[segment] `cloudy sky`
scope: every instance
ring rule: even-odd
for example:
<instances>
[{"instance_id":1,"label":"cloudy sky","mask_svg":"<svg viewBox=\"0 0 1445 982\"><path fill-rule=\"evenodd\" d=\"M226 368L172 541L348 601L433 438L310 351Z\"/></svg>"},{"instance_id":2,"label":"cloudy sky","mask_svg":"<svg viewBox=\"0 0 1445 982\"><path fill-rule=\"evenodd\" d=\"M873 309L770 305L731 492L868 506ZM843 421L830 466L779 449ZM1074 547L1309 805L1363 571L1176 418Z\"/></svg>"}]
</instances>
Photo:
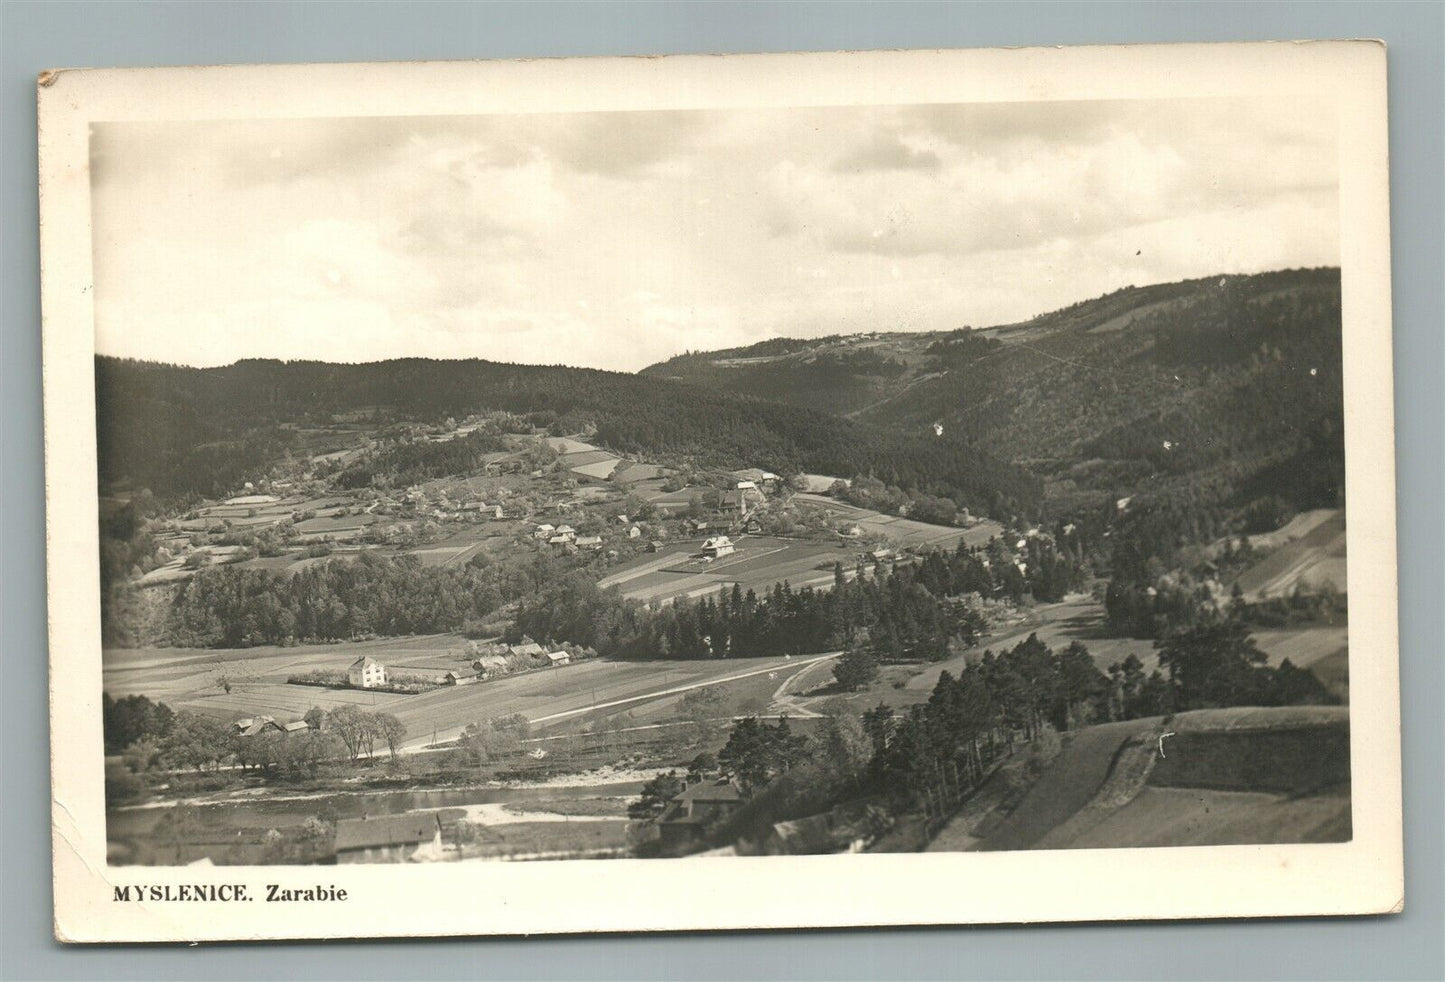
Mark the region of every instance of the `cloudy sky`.
<instances>
[{"instance_id":1,"label":"cloudy sky","mask_svg":"<svg viewBox=\"0 0 1445 982\"><path fill-rule=\"evenodd\" d=\"M1336 121L1328 104L1260 99L966 105L509 116L103 124L91 129L97 346L104 353L205 366L251 357L361 361L412 355L636 369L679 352L741 345L768 338L879 330L926 330L1008 323L1130 284L1338 262Z\"/></svg>"}]
</instances>

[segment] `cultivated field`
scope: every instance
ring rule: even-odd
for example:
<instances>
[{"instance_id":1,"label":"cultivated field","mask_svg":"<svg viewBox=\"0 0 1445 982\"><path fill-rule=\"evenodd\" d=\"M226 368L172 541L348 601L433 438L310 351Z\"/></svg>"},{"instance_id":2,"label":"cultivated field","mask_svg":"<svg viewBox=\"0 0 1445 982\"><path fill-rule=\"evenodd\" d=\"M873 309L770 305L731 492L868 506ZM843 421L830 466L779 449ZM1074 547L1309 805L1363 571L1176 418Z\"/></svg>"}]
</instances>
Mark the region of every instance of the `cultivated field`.
<instances>
[{"instance_id":1,"label":"cultivated field","mask_svg":"<svg viewBox=\"0 0 1445 982\"><path fill-rule=\"evenodd\" d=\"M1121 747L1131 736L1158 728L1158 719L1143 719L1089 727L1073 735L1070 745L1040 778L1000 827L985 839L981 849L988 851L1024 849L1032 847L1051 830L1067 821L1088 804L1103 787Z\"/></svg>"},{"instance_id":2,"label":"cultivated field","mask_svg":"<svg viewBox=\"0 0 1445 982\"><path fill-rule=\"evenodd\" d=\"M821 587L833 584L833 565L840 562L850 572L856 564L856 551L841 544L757 536L742 536L736 539L736 552L712 561L698 558L703 540L676 542L663 547L660 552L634 562L599 582L603 588L617 586L624 596L646 602L709 595L738 583L745 592L751 588L760 595L777 583L787 581L795 590L806 586Z\"/></svg>"},{"instance_id":3,"label":"cultivated field","mask_svg":"<svg viewBox=\"0 0 1445 982\"><path fill-rule=\"evenodd\" d=\"M1350 831L1349 711L1343 707L1240 708L1183 712L1167 721L1155 718L1089 727L1071 735L1065 748L1015 805L987 783L978 795L992 807L966 808L940 832L931 848L995 851L1035 848L1093 848L1348 840Z\"/></svg>"},{"instance_id":4,"label":"cultivated field","mask_svg":"<svg viewBox=\"0 0 1445 982\"><path fill-rule=\"evenodd\" d=\"M160 648L137 649L106 649L102 654L104 690L115 697L141 693L173 705L185 701L210 704L212 695L224 695L219 683L223 676L232 682L233 691L249 686L277 685L315 694L318 699L332 690L314 687L284 686L287 675L315 670L341 670L359 657L368 654L384 664L400 664L420 659L433 659L455 650L459 663L466 641L455 634L434 635L341 644L287 647L267 646L239 649ZM197 711L205 711L205 705L196 705Z\"/></svg>"},{"instance_id":5,"label":"cultivated field","mask_svg":"<svg viewBox=\"0 0 1445 982\"><path fill-rule=\"evenodd\" d=\"M1301 798L1259 793L1179 788L1145 788L1128 804L1087 827L1043 837L1039 848L1076 848L1145 847L1341 841L1349 838L1350 801L1347 787Z\"/></svg>"},{"instance_id":6,"label":"cultivated field","mask_svg":"<svg viewBox=\"0 0 1445 982\"><path fill-rule=\"evenodd\" d=\"M626 459L588 443L571 437L547 438L544 442L558 453L561 464L575 477L596 481L606 481L616 471L628 463Z\"/></svg>"},{"instance_id":7,"label":"cultivated field","mask_svg":"<svg viewBox=\"0 0 1445 982\"><path fill-rule=\"evenodd\" d=\"M421 638L326 646L235 650L159 649L106 652L105 690L114 697L140 693L176 708L204 713L228 722L244 716L268 714L283 722L299 718L313 705L327 710L348 704L395 714L407 727L407 745L413 747L456 738L466 724L517 712L529 718L539 734L576 728L609 716L625 717L624 726L674 722L677 704L688 691L717 684L725 697L716 712L723 718L746 712L769 712L779 689L791 676L827 661L830 656L639 662L588 661L553 669L541 669L467 686L438 688L421 694L409 695L287 684L289 674L319 669L340 670L365 653L402 674L432 674L463 664L464 640L452 634ZM217 684L224 675L232 683L229 694ZM795 716L813 715L798 707Z\"/></svg>"},{"instance_id":8,"label":"cultivated field","mask_svg":"<svg viewBox=\"0 0 1445 982\"><path fill-rule=\"evenodd\" d=\"M1002 532L1002 526L993 520L981 520L966 529L934 525L888 515L856 506L817 494L799 492L792 501L816 505L858 525L863 532L883 535L899 546L956 548L960 541L971 547L983 545Z\"/></svg>"},{"instance_id":9,"label":"cultivated field","mask_svg":"<svg viewBox=\"0 0 1445 982\"><path fill-rule=\"evenodd\" d=\"M1347 629L1344 625L1337 626L1255 631L1254 636L1257 646L1269 655L1269 664L1276 665L1287 658L1297 667L1314 668L1322 662L1344 657L1348 652Z\"/></svg>"},{"instance_id":10,"label":"cultivated field","mask_svg":"<svg viewBox=\"0 0 1445 982\"><path fill-rule=\"evenodd\" d=\"M1287 595L1297 587L1320 587L1328 583L1341 592L1347 591L1345 518L1342 510L1305 512L1276 532L1253 538L1265 547L1277 547L1272 553L1243 573L1237 582L1248 600Z\"/></svg>"}]
</instances>

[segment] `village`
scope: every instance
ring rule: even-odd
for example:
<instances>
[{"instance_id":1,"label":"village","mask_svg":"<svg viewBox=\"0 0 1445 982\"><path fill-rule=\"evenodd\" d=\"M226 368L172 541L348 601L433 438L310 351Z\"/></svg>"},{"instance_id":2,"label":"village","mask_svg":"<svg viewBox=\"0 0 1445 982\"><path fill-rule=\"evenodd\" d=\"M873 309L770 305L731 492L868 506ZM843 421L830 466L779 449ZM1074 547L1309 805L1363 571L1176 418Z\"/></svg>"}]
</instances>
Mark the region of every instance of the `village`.
<instances>
[{"instance_id":1,"label":"village","mask_svg":"<svg viewBox=\"0 0 1445 982\"><path fill-rule=\"evenodd\" d=\"M877 801L859 800L758 826L737 769L717 762L741 726L797 726L797 740L821 739L876 703L918 708L951 673L977 665L978 651L964 642L924 658L897 655L845 686L840 650L763 653L704 636L687 659L649 650L642 661L609 658L558 625L529 636L517 621L528 608L526 589L489 616L449 632L398 637L352 618L344 633L299 639L277 630L275 615L221 647L142 647L106 652L106 698L189 714L195 774L140 772L150 799L117 797L110 824L117 862L411 862L703 854L736 855L922 848L917 828ZM992 585L966 602L991 643L1089 644L1097 671L1130 659L1147 670L1159 664L1151 643L1101 634L1101 598L1077 592L1035 604L1060 549L1071 549L1076 525L1008 527L961 511L951 526L864 507L876 489L852 489L845 478L744 468L727 471L631 459L586 438L519 432L503 413L391 430L384 444L360 413L307 436L319 452L291 458L219 499L146 520L156 546L152 568L131 570L142 608L158 613L197 576L212 584L217 569L296 579L384 569L505 577L535 566L550 581L578 574L596 590L656 614L671 605L773 598L778 588L819 594L953 555ZM1343 525L1322 511L1256 540L1263 560L1241 577L1253 600L1340 574ZM1313 664L1328 682L1345 649L1344 628L1260 634L1270 660ZM428 448L467 448L474 463L462 472L393 484L370 476L371 462ZM719 846L718 829L753 828ZM135 779L116 759L118 789ZM1217 583L1214 603L1229 601Z\"/></svg>"},{"instance_id":2,"label":"village","mask_svg":"<svg viewBox=\"0 0 1445 982\"><path fill-rule=\"evenodd\" d=\"M694 597L734 581L759 590L786 579L794 585L826 586L834 561L896 561L915 549L981 545L1001 531L999 523L962 514L952 528L860 508L829 495L848 479L800 473L787 478L757 467L721 471L632 460L574 436L496 432L501 424L516 424L506 413L477 416L432 427L390 425L383 443L363 411L332 416L326 425L290 429L318 452L292 458L228 496L146 522L156 550L144 566L131 569L132 582L143 589L173 588L205 569L219 566L296 573L321 563L371 556L410 556L426 567L456 567L497 557L546 552L582 563L605 585L644 601ZM350 486L348 469L389 447L433 446L466 439L488 429L501 449L478 454L473 472L392 487ZM715 563L730 559L728 576Z\"/></svg>"},{"instance_id":3,"label":"village","mask_svg":"<svg viewBox=\"0 0 1445 982\"><path fill-rule=\"evenodd\" d=\"M845 581L911 561L919 548L982 544L998 534L998 523L969 518L952 529L858 508L827 495L848 481L825 475L782 476L758 467L715 472L632 460L576 437L508 433L470 475L418 481L398 488L345 487L345 468L380 449L360 414L351 414L310 440L349 442L349 450L325 449L235 489L236 493L150 522L158 564L134 577L142 596L166 597L191 579L219 568L297 575L320 564L406 556L424 568L448 568L541 555L582 569L602 587L651 606L711 595L735 587L763 593L786 581L793 588L830 589L840 567ZM726 668L662 660L645 666L608 663L583 644L501 636L481 629L459 636L389 640L356 633L321 646L260 645L207 655L184 648L133 668L127 651L108 657L107 693L119 699L148 697L222 723L233 766L265 773L313 761L353 713L375 732L358 734L353 762L372 760L381 730L394 726L382 759L388 769L427 767L466 747L468 729L479 719L524 716L531 735L509 751L518 765L552 775L590 764L608 767L623 747L647 776L695 736L681 704L706 689L714 728L747 711L818 716L782 690L805 673L824 684L831 655L799 662L729 653ZM334 831L336 862L457 858L469 851L512 857L520 848L495 842L484 848L456 824L388 813L337 820ZM553 823L590 832L589 856L628 853L626 797L615 797L599 816L536 811L542 844L519 852L555 851ZM726 780L711 793L692 788L655 827L670 849L682 848L689 829L743 800ZM496 423L477 416L432 432L413 427L402 443L447 444ZM445 826L447 849L439 850L436 830ZM212 810L226 811L224 792Z\"/></svg>"}]
</instances>

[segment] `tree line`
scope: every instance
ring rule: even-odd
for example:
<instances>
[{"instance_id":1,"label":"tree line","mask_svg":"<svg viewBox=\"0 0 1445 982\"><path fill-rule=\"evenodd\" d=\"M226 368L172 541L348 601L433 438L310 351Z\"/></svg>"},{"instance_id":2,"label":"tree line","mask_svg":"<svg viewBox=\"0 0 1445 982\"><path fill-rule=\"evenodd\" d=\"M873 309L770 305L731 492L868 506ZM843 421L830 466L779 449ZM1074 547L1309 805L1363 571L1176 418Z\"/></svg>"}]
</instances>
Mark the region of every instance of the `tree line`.
<instances>
[{"instance_id":1,"label":"tree line","mask_svg":"<svg viewBox=\"0 0 1445 982\"><path fill-rule=\"evenodd\" d=\"M428 567L411 555L384 556L364 550L351 560L333 560L294 572L228 566L199 572L180 588L172 602L166 619L166 639L175 646L236 647L295 642L321 642L371 635L394 636L471 630L504 606L555 581L582 560L542 553L497 559L481 554L462 567Z\"/></svg>"},{"instance_id":2,"label":"tree line","mask_svg":"<svg viewBox=\"0 0 1445 982\"><path fill-rule=\"evenodd\" d=\"M850 579L841 563L834 565L832 589L794 588L784 581L761 593L736 584L714 596L678 600L667 606L648 606L626 600L614 591L599 590L587 576L570 575L518 603L514 630L537 638L562 639L592 647L605 656L625 658L711 658L820 652L865 642L880 660L936 661L972 645L984 628L983 615L963 597L970 593L993 594L996 583L982 557L962 547L954 552L934 551L917 563L858 562Z\"/></svg>"},{"instance_id":3,"label":"tree line","mask_svg":"<svg viewBox=\"0 0 1445 982\"><path fill-rule=\"evenodd\" d=\"M1086 646L1078 641L1054 650L1034 635L996 654L990 649L956 674L943 670L927 701L900 712L883 702L861 714L839 702L825 707L825 717L811 735L798 734L784 717L773 724L754 716L736 723L716 763L751 798L741 812L712 829L715 842L763 835L772 823L816 814L847 801L877 797L889 800L896 814L919 810L940 821L957 801L988 778L996 763L1014 753L1019 740L1031 747L1058 746L1058 734L1097 723L1170 714L1193 709L1233 706L1327 704L1334 701L1311 672L1285 661L1271 669L1241 620L1224 617L1180 631L1156 643L1160 666L1147 675L1135 655L1100 672ZM639 818L658 813L644 801L637 808Z\"/></svg>"},{"instance_id":4,"label":"tree line","mask_svg":"<svg viewBox=\"0 0 1445 982\"><path fill-rule=\"evenodd\" d=\"M486 455L508 449L508 441L502 433L478 429L464 436L438 441L423 439L390 445L363 456L361 460L347 466L334 477L337 486L350 489L377 486L402 488L440 477L481 472Z\"/></svg>"},{"instance_id":5,"label":"tree line","mask_svg":"<svg viewBox=\"0 0 1445 982\"><path fill-rule=\"evenodd\" d=\"M881 660L936 660L973 642L983 626L979 611L958 599L969 594L1017 601L1030 594L1041 600L1056 600L1083 580L1077 547L1037 536L1026 541L1022 563L997 539L984 549L933 550L912 561L856 560L848 567L834 563L832 590L796 589L782 582L760 593L735 586L723 595L679 600L665 607L650 607L598 587L583 558L540 553L498 558L482 553L461 567L427 567L410 554L388 557L365 550L350 560L334 560L294 572L228 566L199 572L179 588L165 617L165 640L178 646L233 647L474 630L514 608L510 633L589 647L605 656L627 658L700 658L824 651L852 644L863 635Z\"/></svg>"},{"instance_id":6,"label":"tree line","mask_svg":"<svg viewBox=\"0 0 1445 982\"><path fill-rule=\"evenodd\" d=\"M328 712L314 706L303 716L307 729L288 734L268 728L249 736L213 717L185 710L175 711L163 703L138 694L117 699L105 693L102 704L103 739L106 755L119 758L119 766L107 765L107 800L113 803L138 797L145 789L146 774L156 770L193 772L201 776L233 765L245 771L301 777L315 776L321 766L342 760L356 765L362 758L373 759L381 745L395 758L407 729L393 714L346 705Z\"/></svg>"},{"instance_id":7,"label":"tree line","mask_svg":"<svg viewBox=\"0 0 1445 982\"><path fill-rule=\"evenodd\" d=\"M983 510L1028 511L1037 505L1043 485L1024 472L965 443L864 424L823 413L652 377L555 366L522 366L479 361L409 359L360 365L252 360L210 370L103 358L97 360L98 418L106 422L99 444L104 482L127 480L161 495L212 494L265 470L266 458L278 459L295 438L279 424L315 413L381 406L393 417L435 420L494 410L596 423L598 440L620 452L683 459L718 467L764 466L778 472L872 473L891 484L956 498L957 504ZM232 457L223 465L208 448L224 444Z\"/></svg>"}]
</instances>

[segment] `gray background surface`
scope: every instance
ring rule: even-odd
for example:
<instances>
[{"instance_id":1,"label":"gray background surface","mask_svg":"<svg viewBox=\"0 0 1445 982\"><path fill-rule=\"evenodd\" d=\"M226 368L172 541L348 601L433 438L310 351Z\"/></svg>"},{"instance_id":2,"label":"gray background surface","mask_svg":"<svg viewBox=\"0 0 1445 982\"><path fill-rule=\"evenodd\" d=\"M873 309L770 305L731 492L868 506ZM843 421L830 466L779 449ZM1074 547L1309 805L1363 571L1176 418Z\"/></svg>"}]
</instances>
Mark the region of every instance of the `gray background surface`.
<instances>
[{"instance_id":1,"label":"gray background surface","mask_svg":"<svg viewBox=\"0 0 1445 982\"><path fill-rule=\"evenodd\" d=\"M1437 4L1186 4L738 3L732 4L196 3L25 3L0 1L0 530L0 736L0 890L0 978L309 978L896 978L1445 978L1442 901L1442 596L1442 297L1442 143L1444 6ZM1361 920L973 928L561 939L65 949L51 941L41 395L33 79L42 68L207 63L287 62L1269 39L1379 37L1390 43L1391 136L1407 884L1405 915Z\"/></svg>"}]
</instances>

